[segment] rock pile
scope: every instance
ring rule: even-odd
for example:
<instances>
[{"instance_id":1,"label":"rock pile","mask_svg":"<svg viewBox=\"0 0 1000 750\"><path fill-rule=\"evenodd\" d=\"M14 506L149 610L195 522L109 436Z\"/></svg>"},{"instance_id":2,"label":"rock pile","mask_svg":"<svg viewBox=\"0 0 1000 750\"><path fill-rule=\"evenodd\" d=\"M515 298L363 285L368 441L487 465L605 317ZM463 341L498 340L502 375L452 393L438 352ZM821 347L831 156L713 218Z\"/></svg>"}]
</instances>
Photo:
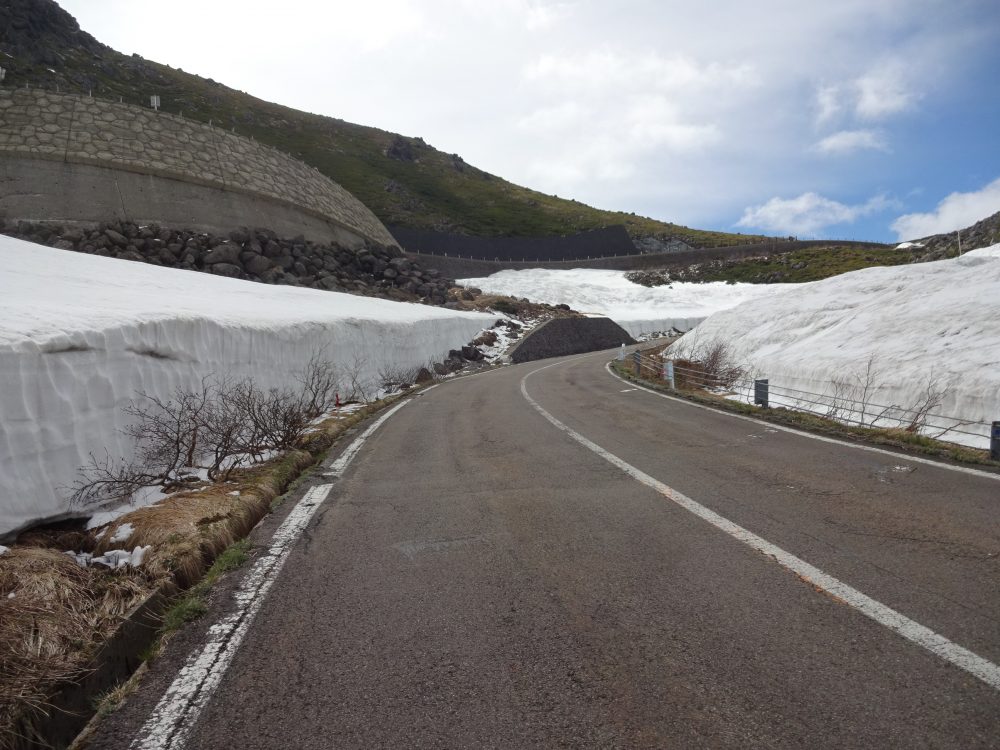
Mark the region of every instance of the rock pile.
<instances>
[{"instance_id":1,"label":"rock pile","mask_svg":"<svg viewBox=\"0 0 1000 750\"><path fill-rule=\"evenodd\" d=\"M435 305L449 304L446 292L455 284L434 269L428 269L406 258L398 248L368 243L356 251L333 244L317 244L300 237L285 239L266 229L242 229L231 232L227 237L121 222L103 224L91 229L64 228L24 222L7 225L0 219L0 233L58 248L182 269L213 273L218 275L266 283L302 286L331 291L348 292Z\"/></svg>"}]
</instances>

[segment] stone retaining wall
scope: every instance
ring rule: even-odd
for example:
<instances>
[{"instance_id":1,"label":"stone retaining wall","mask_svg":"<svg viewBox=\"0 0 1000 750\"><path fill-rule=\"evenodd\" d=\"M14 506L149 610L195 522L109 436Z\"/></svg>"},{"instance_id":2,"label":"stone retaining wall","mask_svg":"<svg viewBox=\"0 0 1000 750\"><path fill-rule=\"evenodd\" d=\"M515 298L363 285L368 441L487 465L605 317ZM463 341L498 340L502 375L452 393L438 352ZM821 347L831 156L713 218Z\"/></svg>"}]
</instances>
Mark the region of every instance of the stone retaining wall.
<instances>
[{"instance_id":1,"label":"stone retaining wall","mask_svg":"<svg viewBox=\"0 0 1000 750\"><path fill-rule=\"evenodd\" d=\"M0 160L14 164L29 159L88 166L162 178L200 186L232 194L281 204L385 246L397 243L373 213L354 196L316 170L278 150L219 128L150 109L77 95L20 89L0 89ZM22 169L0 182L0 216L10 219L41 220L49 216L13 214L5 204L23 208L25 194L58 195L63 192L52 170L39 170L34 186ZM197 212L210 224L215 214L211 199L198 201ZM257 225L259 208L249 201L243 225ZM55 219L66 220L66 210L49 200ZM102 221L120 216L79 216L80 221ZM129 197L127 190L119 197L127 205ZM218 231L235 228L230 226L214 226Z\"/></svg>"}]
</instances>

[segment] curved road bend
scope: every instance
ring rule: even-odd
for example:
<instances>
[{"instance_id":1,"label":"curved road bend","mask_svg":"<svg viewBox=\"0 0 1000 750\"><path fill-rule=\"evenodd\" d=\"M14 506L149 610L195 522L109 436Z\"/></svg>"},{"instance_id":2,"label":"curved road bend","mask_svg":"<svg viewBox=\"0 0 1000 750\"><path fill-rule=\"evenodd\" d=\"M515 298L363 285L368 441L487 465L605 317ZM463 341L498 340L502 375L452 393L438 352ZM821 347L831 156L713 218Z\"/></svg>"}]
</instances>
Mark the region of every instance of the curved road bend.
<instances>
[{"instance_id":1,"label":"curved road bend","mask_svg":"<svg viewBox=\"0 0 1000 750\"><path fill-rule=\"evenodd\" d=\"M612 378L601 354L517 366L446 384L416 397L378 428L314 515L197 720L182 718L174 745L149 730L149 715L204 632L192 627L157 661L135 697L103 723L92 747L290 748L997 747L1000 740L1000 480L815 440L659 397ZM850 587L833 593L672 500L656 484L724 519ZM655 483L643 483L548 420L525 395L546 413ZM856 592L897 617L896 629L918 634L915 642L857 609Z\"/></svg>"}]
</instances>

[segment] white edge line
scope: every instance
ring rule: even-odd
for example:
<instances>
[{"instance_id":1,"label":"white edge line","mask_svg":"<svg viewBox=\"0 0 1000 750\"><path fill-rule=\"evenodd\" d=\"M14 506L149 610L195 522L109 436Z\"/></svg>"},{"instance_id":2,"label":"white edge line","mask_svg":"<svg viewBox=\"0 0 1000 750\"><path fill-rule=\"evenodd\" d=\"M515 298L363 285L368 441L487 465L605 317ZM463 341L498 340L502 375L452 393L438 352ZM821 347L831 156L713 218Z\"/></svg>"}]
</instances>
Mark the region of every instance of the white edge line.
<instances>
[{"instance_id":1,"label":"white edge line","mask_svg":"<svg viewBox=\"0 0 1000 750\"><path fill-rule=\"evenodd\" d=\"M641 390L656 396L688 406L709 411L726 416L747 421L800 436L859 450L877 453L944 469L1000 481L1000 474L962 466L957 466L902 452L896 452L872 446L857 444L800 430L776 423L727 411L666 394L625 379L613 371L610 362L605 365L606 371L613 377L624 383L628 383Z\"/></svg>"},{"instance_id":2,"label":"white edge line","mask_svg":"<svg viewBox=\"0 0 1000 750\"><path fill-rule=\"evenodd\" d=\"M757 551L774 559L778 564L896 633L974 676L996 690L1000 690L1000 666L947 639L943 636L883 604L722 516L640 470L593 442L555 418L527 393L526 382L531 375L560 363L555 363L528 373L521 379L521 394L545 419L579 443L641 483L655 490L671 501Z\"/></svg>"},{"instance_id":3,"label":"white edge line","mask_svg":"<svg viewBox=\"0 0 1000 750\"><path fill-rule=\"evenodd\" d=\"M130 746L138 750L160 750L183 748L203 708L214 693L260 608L270 588L278 576L297 538L329 495L333 484L323 484L312 487L298 502L272 537L267 552L257 560L247 573L233 597L236 603L235 610L209 628L207 641L201 650L191 655L161 699ZM396 412L408 403L409 398L383 414L346 448L331 465L331 473L340 476L373 433Z\"/></svg>"}]
</instances>

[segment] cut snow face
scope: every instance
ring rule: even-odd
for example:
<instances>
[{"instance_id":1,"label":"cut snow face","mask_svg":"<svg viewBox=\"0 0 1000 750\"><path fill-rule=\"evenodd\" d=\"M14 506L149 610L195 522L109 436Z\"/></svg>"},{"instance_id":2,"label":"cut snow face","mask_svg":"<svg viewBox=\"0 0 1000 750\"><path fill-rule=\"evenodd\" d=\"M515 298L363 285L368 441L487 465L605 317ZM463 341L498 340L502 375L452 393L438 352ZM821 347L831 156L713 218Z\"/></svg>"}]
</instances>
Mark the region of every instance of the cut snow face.
<instances>
[{"instance_id":1,"label":"cut snow face","mask_svg":"<svg viewBox=\"0 0 1000 750\"><path fill-rule=\"evenodd\" d=\"M630 282L625 277L625 272L592 269L552 270L547 269L504 270L488 277L464 279L455 282L463 286L480 288L484 293L505 295L551 304L566 304L578 312L611 318L634 337L657 331L689 331L709 315L751 299L768 298L780 293L790 285L731 284L716 282L700 284L682 283L650 288Z\"/></svg>"},{"instance_id":2,"label":"cut snow face","mask_svg":"<svg viewBox=\"0 0 1000 750\"><path fill-rule=\"evenodd\" d=\"M711 317L667 350L670 357L688 357L721 341L729 346L734 363L748 365L758 378L767 378L772 386L796 389L828 399L839 391L857 390L864 380L871 383L870 404L913 409L923 402L930 388L943 394L931 413L970 422L942 435L942 439L982 448L988 446L988 423L1000 419L1000 263L1000 245L970 252L961 258L903 266L865 269L816 282L797 285L774 297L750 301ZM900 427L898 422L881 422L879 426ZM956 422L936 419L945 428ZM928 428L924 433L934 436L936 431Z\"/></svg>"},{"instance_id":3,"label":"cut snow face","mask_svg":"<svg viewBox=\"0 0 1000 750\"><path fill-rule=\"evenodd\" d=\"M126 424L121 408L140 391L165 399L178 387L193 389L207 376L252 377L262 388L294 386L293 375L316 352L367 383L374 383L380 371L390 367L418 367L441 360L498 318L494 316L287 286L272 286L53 249L0 235L0 465L0 538L35 521L78 513L66 501L78 467L93 455L129 456L132 444L119 432Z\"/></svg>"}]
</instances>

